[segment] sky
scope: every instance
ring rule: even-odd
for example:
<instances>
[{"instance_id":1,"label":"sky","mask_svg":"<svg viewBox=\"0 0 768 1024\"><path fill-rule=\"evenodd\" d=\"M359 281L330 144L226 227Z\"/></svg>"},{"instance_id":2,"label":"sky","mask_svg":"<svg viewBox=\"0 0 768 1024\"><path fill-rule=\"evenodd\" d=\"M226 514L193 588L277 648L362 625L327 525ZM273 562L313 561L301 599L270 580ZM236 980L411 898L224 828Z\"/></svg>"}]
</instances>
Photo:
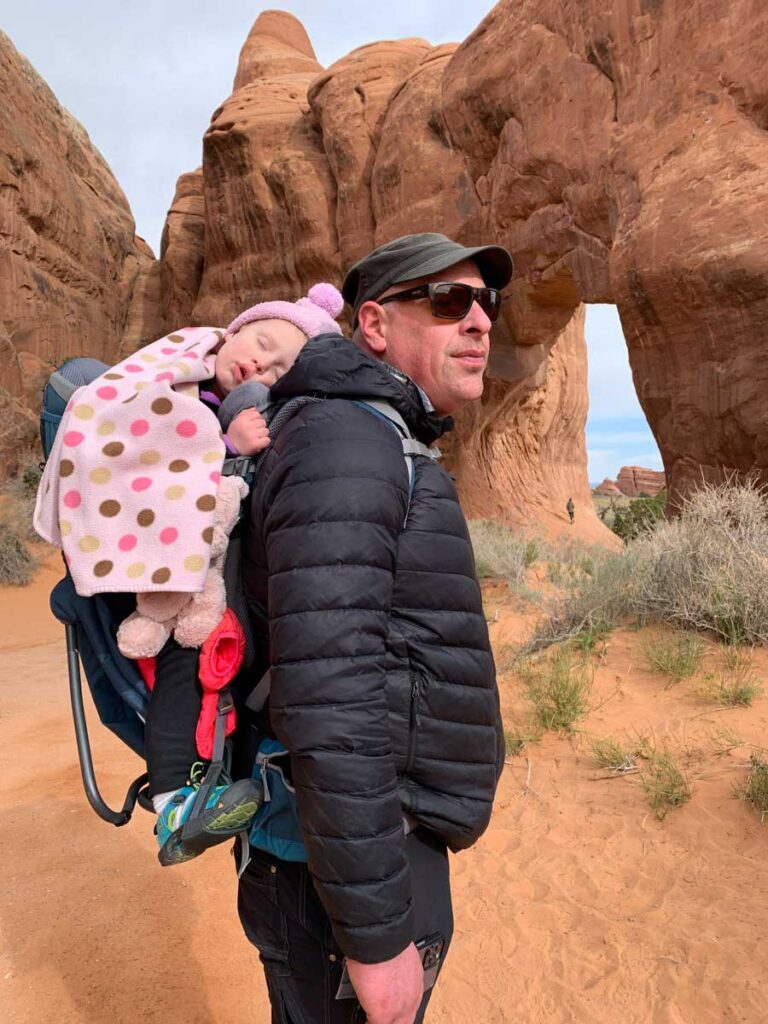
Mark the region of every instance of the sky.
<instances>
[{"instance_id":1,"label":"sky","mask_svg":"<svg viewBox=\"0 0 768 1024\"><path fill-rule=\"evenodd\" d=\"M163 223L180 174L201 165L203 134L215 109L231 92L240 49L259 13L271 5L236 0L215 4L198 0L30 0L2 5L0 27L31 62L62 103L83 125L109 164L128 199L140 234L158 254ZM298 0L280 7L296 15L306 27L320 63L326 66L360 45L378 40L418 36L434 44L465 39L494 5L490 0L391 0L386 4L373 4L368 0ZM623 338L614 306L588 307L587 334L590 363L590 413L587 428L590 480L597 482L631 463L661 469L658 453L634 394Z\"/></svg>"},{"instance_id":2,"label":"sky","mask_svg":"<svg viewBox=\"0 0 768 1024\"><path fill-rule=\"evenodd\" d=\"M656 470L663 469L660 453L636 396L627 354L627 349L616 307L612 305L590 305L586 307L585 335L587 340L590 405L586 429L589 480L595 485L607 477L615 479L621 466L634 465Z\"/></svg>"}]
</instances>

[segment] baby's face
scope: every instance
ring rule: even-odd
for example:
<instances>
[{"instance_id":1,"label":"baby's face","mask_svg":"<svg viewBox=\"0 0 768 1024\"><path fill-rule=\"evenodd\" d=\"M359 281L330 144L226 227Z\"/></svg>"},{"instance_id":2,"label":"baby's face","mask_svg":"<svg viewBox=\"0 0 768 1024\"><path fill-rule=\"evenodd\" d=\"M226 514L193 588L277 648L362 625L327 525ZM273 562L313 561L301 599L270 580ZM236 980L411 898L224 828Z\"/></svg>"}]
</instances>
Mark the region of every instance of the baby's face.
<instances>
[{"instance_id":1,"label":"baby's face","mask_svg":"<svg viewBox=\"0 0 768 1024\"><path fill-rule=\"evenodd\" d=\"M216 355L215 376L219 388L226 394L245 381L252 379L271 387L292 365L308 338L300 329L285 320L275 319L264 319L246 324L235 334L228 334Z\"/></svg>"}]
</instances>

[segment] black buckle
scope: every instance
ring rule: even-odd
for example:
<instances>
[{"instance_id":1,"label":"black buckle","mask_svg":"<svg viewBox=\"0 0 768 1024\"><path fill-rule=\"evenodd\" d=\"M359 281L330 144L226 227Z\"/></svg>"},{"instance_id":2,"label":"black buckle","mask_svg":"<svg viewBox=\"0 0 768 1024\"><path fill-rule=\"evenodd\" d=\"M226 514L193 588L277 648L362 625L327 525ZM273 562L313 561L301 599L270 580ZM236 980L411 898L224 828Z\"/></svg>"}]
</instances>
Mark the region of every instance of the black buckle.
<instances>
[{"instance_id":1,"label":"black buckle","mask_svg":"<svg viewBox=\"0 0 768 1024\"><path fill-rule=\"evenodd\" d=\"M223 476L227 476L236 475L245 478L255 469L255 459L250 456L241 456L228 457L224 459L221 472Z\"/></svg>"}]
</instances>

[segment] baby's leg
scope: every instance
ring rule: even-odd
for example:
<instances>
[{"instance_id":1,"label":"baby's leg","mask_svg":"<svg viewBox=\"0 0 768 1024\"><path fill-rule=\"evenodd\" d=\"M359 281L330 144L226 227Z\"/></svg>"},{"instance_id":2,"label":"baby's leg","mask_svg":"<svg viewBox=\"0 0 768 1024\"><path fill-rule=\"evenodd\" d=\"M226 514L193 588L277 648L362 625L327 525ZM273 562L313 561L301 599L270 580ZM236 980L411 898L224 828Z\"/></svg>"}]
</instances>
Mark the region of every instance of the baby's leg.
<instances>
[{"instance_id":1,"label":"baby's leg","mask_svg":"<svg viewBox=\"0 0 768 1024\"><path fill-rule=\"evenodd\" d=\"M198 666L199 650L181 647L171 638L157 656L155 683L151 696L145 730L147 767L149 775L149 795L153 798L162 794L170 795L187 784L192 764L199 759L196 744L195 734L201 706L201 690L198 678Z\"/></svg>"},{"instance_id":2,"label":"baby's leg","mask_svg":"<svg viewBox=\"0 0 768 1024\"><path fill-rule=\"evenodd\" d=\"M178 864L197 856L209 846L218 844L249 828L262 802L263 793L260 781L248 778L233 783L223 778L206 793L203 808L196 807L201 779L190 780L193 763L200 761L196 743L196 729L201 707L202 692L198 679L199 650L181 647L174 639L170 639L157 657L155 683L150 702L145 732L149 790L158 817L155 829L159 849L158 858L163 866Z\"/></svg>"}]
</instances>

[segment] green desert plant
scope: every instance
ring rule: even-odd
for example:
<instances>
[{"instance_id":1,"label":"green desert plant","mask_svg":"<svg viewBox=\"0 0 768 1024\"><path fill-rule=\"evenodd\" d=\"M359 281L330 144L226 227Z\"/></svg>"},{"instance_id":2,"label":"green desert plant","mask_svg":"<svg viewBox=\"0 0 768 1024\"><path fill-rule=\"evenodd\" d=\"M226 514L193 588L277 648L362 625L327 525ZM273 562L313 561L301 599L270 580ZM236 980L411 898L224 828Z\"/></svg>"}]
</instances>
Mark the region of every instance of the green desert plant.
<instances>
[{"instance_id":1,"label":"green desert plant","mask_svg":"<svg viewBox=\"0 0 768 1024\"><path fill-rule=\"evenodd\" d=\"M15 525L7 519L3 519L0 523L0 585L12 585L25 586L31 582L36 564L35 560Z\"/></svg>"},{"instance_id":2,"label":"green desert plant","mask_svg":"<svg viewBox=\"0 0 768 1024\"><path fill-rule=\"evenodd\" d=\"M591 683L591 679L583 662L575 663L571 651L565 647L559 647L546 659L528 671L528 695L533 705L537 719L544 729L559 730L569 730L576 719L585 714L588 709L587 696Z\"/></svg>"},{"instance_id":3,"label":"green desert plant","mask_svg":"<svg viewBox=\"0 0 768 1024\"><path fill-rule=\"evenodd\" d=\"M756 751L751 756L747 777L743 785L735 789L735 794L742 799L750 804L760 817L761 823L765 823L766 816L768 816L768 763L765 751Z\"/></svg>"},{"instance_id":4,"label":"green desert plant","mask_svg":"<svg viewBox=\"0 0 768 1024\"><path fill-rule=\"evenodd\" d=\"M721 705L727 707L742 707L751 706L753 701L762 691L762 687L754 681L742 681L724 680L720 684L716 693L717 702Z\"/></svg>"},{"instance_id":5,"label":"green desert plant","mask_svg":"<svg viewBox=\"0 0 768 1024\"><path fill-rule=\"evenodd\" d=\"M624 748L618 741L611 737L597 738L590 741L590 747L594 761L600 767L611 771L617 774L627 774L638 770L637 754Z\"/></svg>"},{"instance_id":6,"label":"green desert plant","mask_svg":"<svg viewBox=\"0 0 768 1024\"><path fill-rule=\"evenodd\" d=\"M724 707L743 707L750 706L756 697L762 692L762 688L750 668L745 668L730 672L724 672L716 674L710 679L702 693L703 697L719 704Z\"/></svg>"},{"instance_id":7,"label":"green desert plant","mask_svg":"<svg viewBox=\"0 0 768 1024\"><path fill-rule=\"evenodd\" d=\"M642 788L648 797L651 808L658 819L662 821L670 809L680 806L691 798L693 790L692 782L679 766L670 752L664 749L654 751L650 758L645 772L640 782Z\"/></svg>"},{"instance_id":8,"label":"green desert plant","mask_svg":"<svg viewBox=\"0 0 768 1024\"><path fill-rule=\"evenodd\" d=\"M699 690L699 695L702 700L718 703L723 707L741 707L750 706L755 698L762 692L762 687L754 672L750 653L743 646L736 644L726 644L723 648L723 668L719 671L707 675L704 683Z\"/></svg>"},{"instance_id":9,"label":"green desert plant","mask_svg":"<svg viewBox=\"0 0 768 1024\"><path fill-rule=\"evenodd\" d=\"M734 671L741 670L744 665L751 665L751 654L741 643L726 643L722 645L722 655L725 668L729 671Z\"/></svg>"},{"instance_id":10,"label":"green desert plant","mask_svg":"<svg viewBox=\"0 0 768 1024\"><path fill-rule=\"evenodd\" d=\"M19 475L22 488L29 495L35 495L41 478L42 473L39 463L35 462L29 462L23 466Z\"/></svg>"},{"instance_id":11,"label":"green desert plant","mask_svg":"<svg viewBox=\"0 0 768 1024\"><path fill-rule=\"evenodd\" d=\"M662 490L653 498L646 495L631 500L627 506L615 510L611 524L611 530L627 543L646 533L651 532L664 517L667 499L666 490Z\"/></svg>"},{"instance_id":12,"label":"green desert plant","mask_svg":"<svg viewBox=\"0 0 768 1024\"><path fill-rule=\"evenodd\" d=\"M541 739L541 728L537 727L536 723L531 722L526 725L521 725L515 724L505 731L505 751L508 756L519 756L527 746Z\"/></svg>"},{"instance_id":13,"label":"green desert plant","mask_svg":"<svg viewBox=\"0 0 768 1024\"><path fill-rule=\"evenodd\" d=\"M712 732L709 738L710 748L715 757L720 758L727 756L731 751L740 747L744 746L744 739L737 734L727 726L723 726Z\"/></svg>"},{"instance_id":14,"label":"green desert plant","mask_svg":"<svg viewBox=\"0 0 768 1024\"><path fill-rule=\"evenodd\" d=\"M671 683L675 683L694 674L700 666L705 650L702 639L689 632L661 630L644 639L642 645L643 652L649 667L655 672L667 676Z\"/></svg>"},{"instance_id":15,"label":"green desert plant","mask_svg":"<svg viewBox=\"0 0 768 1024\"><path fill-rule=\"evenodd\" d=\"M584 653L591 653L600 649L601 645L605 645L606 640L614 628L611 624L599 620L584 626L584 628L574 636L572 642L575 648Z\"/></svg>"}]
</instances>

